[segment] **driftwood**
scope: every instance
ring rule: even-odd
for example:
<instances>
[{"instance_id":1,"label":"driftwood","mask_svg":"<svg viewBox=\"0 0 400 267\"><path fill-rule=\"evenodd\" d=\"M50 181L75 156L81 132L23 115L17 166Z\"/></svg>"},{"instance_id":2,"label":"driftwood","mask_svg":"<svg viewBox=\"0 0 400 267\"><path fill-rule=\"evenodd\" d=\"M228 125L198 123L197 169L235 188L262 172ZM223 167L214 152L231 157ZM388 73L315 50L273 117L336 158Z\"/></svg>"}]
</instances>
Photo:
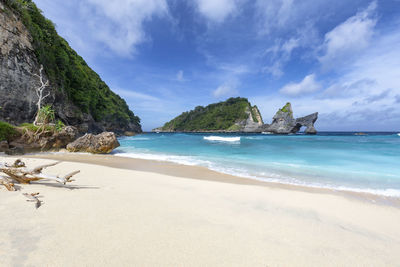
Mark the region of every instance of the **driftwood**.
<instances>
[{"instance_id":1,"label":"driftwood","mask_svg":"<svg viewBox=\"0 0 400 267\"><path fill-rule=\"evenodd\" d=\"M0 185L1 185L5 186L8 191L16 191L16 188L14 187L14 183L11 182L9 178L4 176L0 176Z\"/></svg>"},{"instance_id":2,"label":"driftwood","mask_svg":"<svg viewBox=\"0 0 400 267\"><path fill-rule=\"evenodd\" d=\"M35 205L36 209L40 207L42 203L42 201L38 198L39 192L35 193L27 194L29 193L23 193L24 196L28 198L27 202L35 202Z\"/></svg>"},{"instance_id":3,"label":"driftwood","mask_svg":"<svg viewBox=\"0 0 400 267\"><path fill-rule=\"evenodd\" d=\"M13 191L13 190L8 189L14 186L10 181L10 179L22 184L28 184L33 181L46 180L51 180L65 185L67 182L71 182L73 181L72 177L76 174L80 172L79 170L70 173L62 177L58 176L42 174L42 170L48 167L55 166L61 162L56 162L49 164L41 165L32 169L26 168L25 163L18 159L14 163L14 164L10 166L6 164L4 165L0 164L0 171L9 177L2 176L0 179L0 183L5 186L8 190Z\"/></svg>"},{"instance_id":4,"label":"driftwood","mask_svg":"<svg viewBox=\"0 0 400 267\"><path fill-rule=\"evenodd\" d=\"M18 159L11 165L3 164L0 163L0 173L6 174L7 176L0 176L0 185L5 186L7 190L12 191L16 191L16 187L14 186L14 182L22 184L28 184L33 181L46 180L51 180L65 185L68 181L69 183L75 180L71 179L74 175L80 172L79 170L70 173L62 177L58 176L50 175L43 174L42 171L46 168L59 164L61 162L56 162L48 164L38 166L32 169L27 168L24 162ZM35 202L35 207L38 208L41 206L42 202L39 198L39 193L23 193L24 196L27 197L29 202Z\"/></svg>"}]
</instances>

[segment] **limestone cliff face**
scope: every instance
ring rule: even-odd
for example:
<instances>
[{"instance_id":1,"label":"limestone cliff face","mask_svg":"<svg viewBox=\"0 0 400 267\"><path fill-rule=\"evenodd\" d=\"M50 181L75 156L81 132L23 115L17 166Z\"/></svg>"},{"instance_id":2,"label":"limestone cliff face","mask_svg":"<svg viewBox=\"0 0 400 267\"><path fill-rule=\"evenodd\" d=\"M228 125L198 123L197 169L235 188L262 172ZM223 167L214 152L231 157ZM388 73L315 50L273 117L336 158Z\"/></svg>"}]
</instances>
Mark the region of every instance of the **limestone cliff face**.
<instances>
[{"instance_id":1,"label":"limestone cliff face","mask_svg":"<svg viewBox=\"0 0 400 267\"><path fill-rule=\"evenodd\" d=\"M260 113L256 105L252 107L251 106L246 109L246 113L248 114L248 118L236 124L240 127L238 131L243 132L257 132L259 128L263 125L263 121Z\"/></svg>"},{"instance_id":2,"label":"limestone cliff face","mask_svg":"<svg viewBox=\"0 0 400 267\"><path fill-rule=\"evenodd\" d=\"M39 74L40 65L35 53L32 36L17 13L0 1L0 119L16 125L26 122L32 122L37 111L36 104L38 98L34 89L40 84L39 79L33 74ZM140 124L136 123L126 123L119 125L113 120L109 120L95 121L93 117L88 113L84 112L73 103L63 89L51 82L45 93L50 92L50 96L45 99L45 104L51 104L55 111L57 118L67 124L76 126L80 132L101 132L106 130L123 133L125 131L141 132ZM45 80L48 80L45 69L43 76Z\"/></svg>"},{"instance_id":3,"label":"limestone cliff face","mask_svg":"<svg viewBox=\"0 0 400 267\"><path fill-rule=\"evenodd\" d=\"M0 119L13 123L19 123L30 120L34 117L36 111L35 102L37 96L32 88L36 86L36 80L30 72L38 72L38 65L31 43L31 38L29 33L17 16L7 9L1 1L0 3L0 82Z\"/></svg>"}]
</instances>

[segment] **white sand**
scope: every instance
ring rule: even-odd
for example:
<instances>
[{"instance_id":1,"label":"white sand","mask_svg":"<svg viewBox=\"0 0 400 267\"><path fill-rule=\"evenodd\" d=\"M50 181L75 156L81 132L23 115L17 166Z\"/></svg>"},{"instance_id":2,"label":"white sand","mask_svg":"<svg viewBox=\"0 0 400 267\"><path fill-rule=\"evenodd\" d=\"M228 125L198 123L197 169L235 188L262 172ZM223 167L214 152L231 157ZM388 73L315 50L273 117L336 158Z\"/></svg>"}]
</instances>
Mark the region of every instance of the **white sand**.
<instances>
[{"instance_id":1,"label":"white sand","mask_svg":"<svg viewBox=\"0 0 400 267\"><path fill-rule=\"evenodd\" d=\"M76 169L82 170L68 190L53 183L24 185L21 191L9 192L0 187L0 266L7 266L395 266L400 264L400 208L376 204L363 200L347 198L340 195L298 191L264 186L234 184L211 181L181 178L147 172L133 171L80 163L65 162L49 169L48 173L63 174ZM40 192L43 197L44 205L36 210L33 203L27 202L22 192ZM28 165L42 164L51 160L27 159Z\"/></svg>"}]
</instances>

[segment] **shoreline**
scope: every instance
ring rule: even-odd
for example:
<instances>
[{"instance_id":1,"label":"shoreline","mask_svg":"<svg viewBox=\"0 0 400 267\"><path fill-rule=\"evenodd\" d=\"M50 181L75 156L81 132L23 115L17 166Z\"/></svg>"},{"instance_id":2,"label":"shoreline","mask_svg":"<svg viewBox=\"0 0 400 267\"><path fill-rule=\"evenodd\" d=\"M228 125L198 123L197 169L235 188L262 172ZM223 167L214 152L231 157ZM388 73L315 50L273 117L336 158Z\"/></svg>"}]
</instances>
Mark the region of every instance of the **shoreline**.
<instances>
[{"instance_id":1,"label":"shoreline","mask_svg":"<svg viewBox=\"0 0 400 267\"><path fill-rule=\"evenodd\" d=\"M0 260L4 266L218 266L395 266L400 260L400 232L398 226L400 219L400 209L396 206L364 196L283 186L220 174L201 167L101 155L67 154L50 155L38 154L19 157L0 157L1 161L11 162L20 157L31 168L59 160L63 162L44 170L45 175L64 175L72 171L80 170L72 182L64 186L55 182L43 181L19 186L18 191L12 192L0 187L0 216L3 220L3 227L0 233ZM40 192L42 205L37 210L32 202L27 202L23 193Z\"/></svg>"},{"instance_id":2,"label":"shoreline","mask_svg":"<svg viewBox=\"0 0 400 267\"><path fill-rule=\"evenodd\" d=\"M42 153L23 155L26 158L34 158L56 160L83 163L105 166L114 168L147 172L160 174L189 179L203 180L226 183L253 186L262 186L271 188L291 190L312 193L319 193L337 195L347 198L368 202L381 205L386 205L400 208L400 198L370 193L319 187L306 186L267 181L233 175L224 173L209 169L203 166L189 165L180 164L168 161L154 160L125 157L110 154L106 155L62 152L52 153L44 152Z\"/></svg>"}]
</instances>

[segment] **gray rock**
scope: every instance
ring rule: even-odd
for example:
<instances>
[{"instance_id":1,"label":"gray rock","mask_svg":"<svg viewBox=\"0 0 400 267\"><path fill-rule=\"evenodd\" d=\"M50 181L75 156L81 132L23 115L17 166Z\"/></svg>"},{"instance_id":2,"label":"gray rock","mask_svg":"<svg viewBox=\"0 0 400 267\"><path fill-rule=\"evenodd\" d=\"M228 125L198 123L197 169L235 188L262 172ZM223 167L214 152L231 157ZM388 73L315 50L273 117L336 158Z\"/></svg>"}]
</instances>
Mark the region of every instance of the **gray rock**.
<instances>
[{"instance_id":1,"label":"gray rock","mask_svg":"<svg viewBox=\"0 0 400 267\"><path fill-rule=\"evenodd\" d=\"M9 146L7 141L0 141L0 152L4 152L9 149Z\"/></svg>"},{"instance_id":2,"label":"gray rock","mask_svg":"<svg viewBox=\"0 0 400 267\"><path fill-rule=\"evenodd\" d=\"M137 134L134 132L130 131L126 131L122 134L125 136L134 136Z\"/></svg>"},{"instance_id":3,"label":"gray rock","mask_svg":"<svg viewBox=\"0 0 400 267\"><path fill-rule=\"evenodd\" d=\"M21 155L25 154L25 151L23 147L21 147L17 146L19 147L14 147L10 148L4 152L8 155Z\"/></svg>"},{"instance_id":4,"label":"gray rock","mask_svg":"<svg viewBox=\"0 0 400 267\"><path fill-rule=\"evenodd\" d=\"M52 133L50 132L43 134L32 140L32 138L28 135L21 134L20 137L10 142L10 147L17 147L22 148L26 152L48 151L50 150L57 151L63 148L66 148L67 145L76 139L78 135L78 131L76 127L70 126L65 126L61 131Z\"/></svg>"},{"instance_id":5,"label":"gray rock","mask_svg":"<svg viewBox=\"0 0 400 267\"><path fill-rule=\"evenodd\" d=\"M252 112L251 112L249 106L246 110L248 117L246 120L241 121L235 124L238 126L238 130L236 131L243 132L256 132L263 124L262 118L260 113L259 112L257 107L255 106L253 107L252 108L253 112L257 118L253 118Z\"/></svg>"},{"instance_id":6,"label":"gray rock","mask_svg":"<svg viewBox=\"0 0 400 267\"><path fill-rule=\"evenodd\" d=\"M271 124L265 124L259 129L263 132L269 132L277 134L284 134L297 133L303 126L306 127L305 133L310 134L316 134L317 130L315 129L314 124L318 118L318 112L300 118L294 119L293 115L293 111L290 103L287 103L283 108L278 110L278 111L275 115Z\"/></svg>"},{"instance_id":7,"label":"gray rock","mask_svg":"<svg viewBox=\"0 0 400 267\"><path fill-rule=\"evenodd\" d=\"M97 135L90 134L86 134L73 142L67 145L67 150L71 152L85 152L97 154L110 153L114 149L120 145L114 133L112 132L104 132Z\"/></svg>"},{"instance_id":8,"label":"gray rock","mask_svg":"<svg viewBox=\"0 0 400 267\"><path fill-rule=\"evenodd\" d=\"M317 112L307 116L299 118L296 119L296 129L298 129L299 131L302 126L306 127L305 132L307 134L316 134L317 132L317 131L314 126L314 124L318 118L318 112Z\"/></svg>"}]
</instances>

